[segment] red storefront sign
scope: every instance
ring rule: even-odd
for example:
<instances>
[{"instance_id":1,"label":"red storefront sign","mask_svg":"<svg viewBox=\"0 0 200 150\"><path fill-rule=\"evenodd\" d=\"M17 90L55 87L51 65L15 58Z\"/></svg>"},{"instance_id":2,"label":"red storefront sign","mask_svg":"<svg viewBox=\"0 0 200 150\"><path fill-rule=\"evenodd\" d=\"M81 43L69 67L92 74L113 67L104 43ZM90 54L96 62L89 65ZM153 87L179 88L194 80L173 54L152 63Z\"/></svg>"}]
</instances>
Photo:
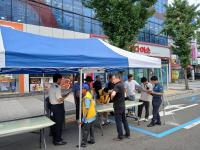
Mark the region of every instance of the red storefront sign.
<instances>
[{"instance_id":1,"label":"red storefront sign","mask_svg":"<svg viewBox=\"0 0 200 150\"><path fill-rule=\"evenodd\" d=\"M140 53L149 54L151 53L151 49L147 46L130 46L130 49L134 52Z\"/></svg>"}]
</instances>

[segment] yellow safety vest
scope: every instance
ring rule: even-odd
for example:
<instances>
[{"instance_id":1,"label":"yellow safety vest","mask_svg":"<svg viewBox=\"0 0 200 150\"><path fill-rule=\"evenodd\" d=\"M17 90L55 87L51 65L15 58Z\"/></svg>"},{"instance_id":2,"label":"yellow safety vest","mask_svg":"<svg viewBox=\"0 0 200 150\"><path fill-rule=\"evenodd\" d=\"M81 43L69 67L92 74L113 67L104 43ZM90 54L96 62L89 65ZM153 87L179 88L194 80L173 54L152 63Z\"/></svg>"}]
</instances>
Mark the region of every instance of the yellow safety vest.
<instances>
[{"instance_id":1,"label":"yellow safety vest","mask_svg":"<svg viewBox=\"0 0 200 150\"><path fill-rule=\"evenodd\" d=\"M85 115L87 120L90 119L94 118L96 115L95 103L93 98L92 97L91 93L89 92L87 92L85 96L83 97L82 108L82 112L84 117ZM85 101L86 97L88 99L90 99L90 105L87 116L86 117L86 112Z\"/></svg>"}]
</instances>

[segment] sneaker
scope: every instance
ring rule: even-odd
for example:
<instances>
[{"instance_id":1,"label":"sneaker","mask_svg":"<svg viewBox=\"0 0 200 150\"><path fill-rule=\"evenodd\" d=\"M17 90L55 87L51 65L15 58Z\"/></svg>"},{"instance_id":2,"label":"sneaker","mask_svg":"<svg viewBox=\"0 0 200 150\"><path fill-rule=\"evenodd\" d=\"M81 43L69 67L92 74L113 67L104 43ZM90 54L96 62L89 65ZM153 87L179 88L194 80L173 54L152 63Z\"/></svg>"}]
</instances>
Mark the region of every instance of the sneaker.
<instances>
[{"instance_id":1,"label":"sneaker","mask_svg":"<svg viewBox=\"0 0 200 150\"><path fill-rule=\"evenodd\" d=\"M85 148L86 146L87 148L87 144L83 143L81 143L81 147ZM76 145L77 149L79 146L80 145Z\"/></svg>"},{"instance_id":2,"label":"sneaker","mask_svg":"<svg viewBox=\"0 0 200 150\"><path fill-rule=\"evenodd\" d=\"M111 123L108 119L105 124L107 125L111 124Z\"/></svg>"},{"instance_id":3,"label":"sneaker","mask_svg":"<svg viewBox=\"0 0 200 150\"><path fill-rule=\"evenodd\" d=\"M147 124L147 127L151 127L155 126L155 123L151 122L148 126Z\"/></svg>"},{"instance_id":4,"label":"sneaker","mask_svg":"<svg viewBox=\"0 0 200 150\"><path fill-rule=\"evenodd\" d=\"M140 121L138 120L140 119L134 116L134 120L136 121Z\"/></svg>"},{"instance_id":5,"label":"sneaker","mask_svg":"<svg viewBox=\"0 0 200 150\"><path fill-rule=\"evenodd\" d=\"M104 126L105 124L104 120L103 122L102 120L101 125Z\"/></svg>"},{"instance_id":6,"label":"sneaker","mask_svg":"<svg viewBox=\"0 0 200 150\"><path fill-rule=\"evenodd\" d=\"M95 141L88 141L88 144L95 144Z\"/></svg>"},{"instance_id":7,"label":"sneaker","mask_svg":"<svg viewBox=\"0 0 200 150\"><path fill-rule=\"evenodd\" d=\"M57 146L62 145L66 145L68 143L64 141L60 141L58 142L54 141L53 144Z\"/></svg>"},{"instance_id":8,"label":"sneaker","mask_svg":"<svg viewBox=\"0 0 200 150\"><path fill-rule=\"evenodd\" d=\"M155 125L161 125L161 122L156 122Z\"/></svg>"},{"instance_id":9,"label":"sneaker","mask_svg":"<svg viewBox=\"0 0 200 150\"><path fill-rule=\"evenodd\" d=\"M129 135L124 135L124 138L131 139L131 136L130 135L128 136Z\"/></svg>"}]
</instances>

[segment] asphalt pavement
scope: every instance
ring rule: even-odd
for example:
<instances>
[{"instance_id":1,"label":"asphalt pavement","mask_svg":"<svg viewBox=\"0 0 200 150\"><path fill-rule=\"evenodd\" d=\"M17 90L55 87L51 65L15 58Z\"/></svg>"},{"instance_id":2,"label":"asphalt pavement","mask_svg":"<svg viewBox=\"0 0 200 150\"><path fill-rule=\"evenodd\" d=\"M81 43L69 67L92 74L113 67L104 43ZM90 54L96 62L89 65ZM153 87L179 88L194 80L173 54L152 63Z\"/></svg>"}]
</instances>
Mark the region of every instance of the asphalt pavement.
<instances>
[{"instance_id":1,"label":"asphalt pavement","mask_svg":"<svg viewBox=\"0 0 200 150\"><path fill-rule=\"evenodd\" d=\"M199 150L200 148L200 96L194 96L171 101L169 103L165 102L165 117L162 117L163 126L157 126L150 128L146 127L148 123L141 121L139 126L136 124L138 123L131 118L128 118L131 131L131 139L125 139L119 142L113 141L112 139L117 136L116 131L115 123L114 122L108 126L104 126L104 136L101 136L101 131L97 126L95 129L96 143L93 145L88 145L87 150L133 150L131 149L140 150ZM31 133L27 133L25 134L17 135L8 137L0 138L0 150L39 150L39 135ZM69 116L71 117L67 117L67 122L65 127L64 132L63 138L69 143L64 146L53 146L51 136L50 138L48 134L48 130L46 130L47 148L49 150L77 150L76 146L78 142L78 130L77 125L74 121L74 116ZM161 111L161 115L163 115L162 110ZM113 120L112 116L110 119Z\"/></svg>"}]
</instances>

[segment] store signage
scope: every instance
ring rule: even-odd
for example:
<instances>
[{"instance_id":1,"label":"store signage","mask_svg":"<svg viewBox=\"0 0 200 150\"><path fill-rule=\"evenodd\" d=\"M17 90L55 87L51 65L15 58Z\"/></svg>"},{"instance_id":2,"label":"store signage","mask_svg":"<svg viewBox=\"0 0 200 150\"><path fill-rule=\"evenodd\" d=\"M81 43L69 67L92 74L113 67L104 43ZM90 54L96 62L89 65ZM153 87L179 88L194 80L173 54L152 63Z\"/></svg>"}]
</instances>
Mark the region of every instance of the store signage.
<instances>
[{"instance_id":1,"label":"store signage","mask_svg":"<svg viewBox=\"0 0 200 150\"><path fill-rule=\"evenodd\" d=\"M143 53L150 54L151 52L150 48L149 47L141 46L134 46L134 51L139 53Z\"/></svg>"},{"instance_id":2,"label":"store signage","mask_svg":"<svg viewBox=\"0 0 200 150\"><path fill-rule=\"evenodd\" d=\"M170 51L168 47L153 45L150 44L136 43L136 45L133 45L129 46L129 49L134 52L137 53L138 53L150 56L155 57L170 58Z\"/></svg>"}]
</instances>

